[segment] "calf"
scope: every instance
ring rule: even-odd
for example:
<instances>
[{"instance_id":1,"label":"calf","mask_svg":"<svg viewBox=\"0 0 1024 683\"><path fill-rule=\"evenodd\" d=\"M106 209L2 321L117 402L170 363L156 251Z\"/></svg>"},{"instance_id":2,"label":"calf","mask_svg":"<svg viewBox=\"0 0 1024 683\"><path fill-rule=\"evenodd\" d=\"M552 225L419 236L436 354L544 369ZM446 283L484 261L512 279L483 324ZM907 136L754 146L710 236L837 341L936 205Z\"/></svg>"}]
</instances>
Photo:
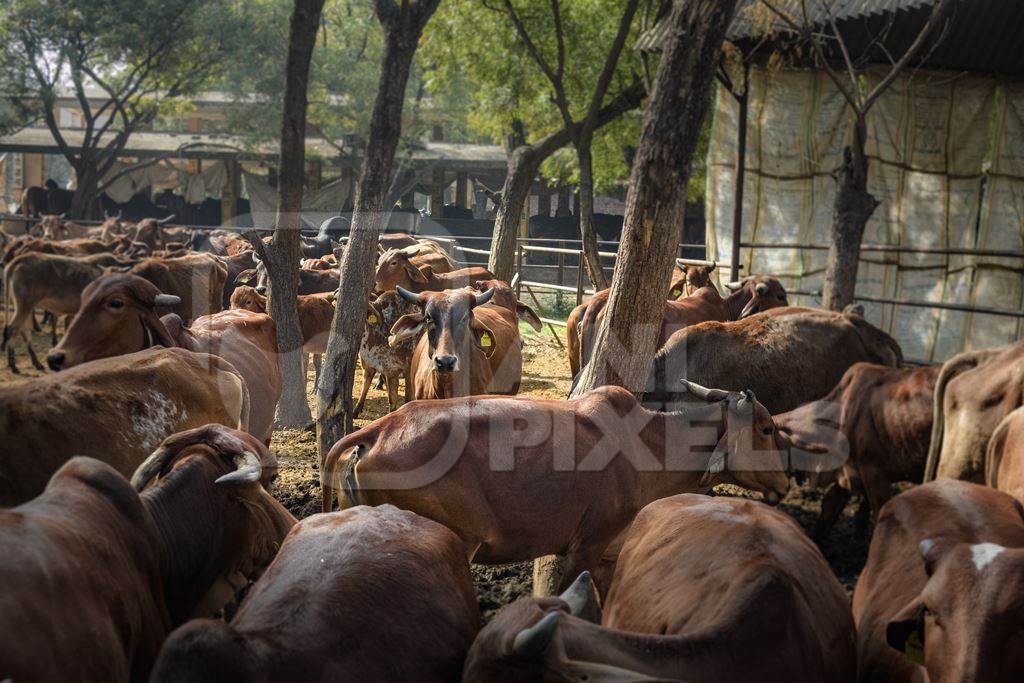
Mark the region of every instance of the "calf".
<instances>
[{"instance_id":1,"label":"calf","mask_svg":"<svg viewBox=\"0 0 1024 683\"><path fill-rule=\"evenodd\" d=\"M686 494L651 502L637 516L626 537L602 615L585 574L559 598L524 598L502 610L481 632L467 658L465 681L608 680L684 680L693 683L748 680L785 682L803 680L835 683L853 681L857 671L854 628L846 595L819 551L790 516L753 501Z\"/></svg>"},{"instance_id":2,"label":"calf","mask_svg":"<svg viewBox=\"0 0 1024 683\"><path fill-rule=\"evenodd\" d=\"M416 399L446 398L486 393L514 394L518 392L522 371L522 355L516 316L503 307L486 307L495 290L477 293L467 289L433 292L411 293L398 286L397 291L405 300L418 306L420 311L402 316L392 328L389 342L393 344L419 337L413 356L411 369Z\"/></svg>"},{"instance_id":3,"label":"calf","mask_svg":"<svg viewBox=\"0 0 1024 683\"><path fill-rule=\"evenodd\" d=\"M932 426L932 401L940 367L897 368L864 362L851 365L831 393L819 400L774 417L778 429L780 448L796 448L809 454L806 470L817 472L814 483L821 487L828 486L813 537L820 540L828 534L852 493L861 490L865 493L872 515L876 517L882 505L892 497L892 484L901 481L920 482L923 475Z\"/></svg>"},{"instance_id":4,"label":"calf","mask_svg":"<svg viewBox=\"0 0 1024 683\"><path fill-rule=\"evenodd\" d=\"M777 501L789 490L786 466L775 446L771 416L752 396L693 387L693 391L711 403L694 404L681 412L661 413L646 410L622 387L603 387L570 401L501 397L463 397L437 403L414 401L340 440L332 447L322 467L322 510L331 510L336 493L343 494L342 506L390 503L445 524L463 539L467 556L479 564L524 561L551 554L567 554L565 578L571 579L584 569L595 571L603 556L641 508L652 500L686 491L706 491L718 483L732 482L765 493L768 500Z\"/></svg>"},{"instance_id":5,"label":"calf","mask_svg":"<svg viewBox=\"0 0 1024 683\"><path fill-rule=\"evenodd\" d=\"M178 297L181 301L169 309L175 313L187 322L204 315L222 310L223 295L228 268L216 257L210 254L192 254L174 258L147 258L126 271L150 282L161 292Z\"/></svg>"},{"instance_id":6,"label":"calf","mask_svg":"<svg viewBox=\"0 0 1024 683\"><path fill-rule=\"evenodd\" d=\"M963 353L952 358L944 364L936 387L933 412L934 426L925 474L926 481L937 476L983 482L985 453L992 435L1002 419L1016 408L1024 404L1024 341L1007 346Z\"/></svg>"},{"instance_id":7,"label":"calf","mask_svg":"<svg viewBox=\"0 0 1024 683\"><path fill-rule=\"evenodd\" d=\"M1007 415L996 428L989 442L985 460L985 479L988 486L1008 493L1020 501L1024 501L1024 408L1017 408Z\"/></svg>"},{"instance_id":8,"label":"calf","mask_svg":"<svg viewBox=\"0 0 1024 683\"><path fill-rule=\"evenodd\" d=\"M6 266L3 273L5 303L8 309L13 309L12 318L4 327L1 348L6 348L8 365L13 373L20 373L16 363L12 338L20 335L26 346L32 365L39 370L45 369L33 350L27 330L34 310L40 308L56 316L72 315L78 310L82 291L93 281L101 275L105 267L122 264L120 260L112 254L100 254L83 257L77 257L31 252L17 257Z\"/></svg>"},{"instance_id":9,"label":"calf","mask_svg":"<svg viewBox=\"0 0 1024 683\"><path fill-rule=\"evenodd\" d=\"M859 679L865 681L1017 681L1024 666L1024 649L1020 645L1020 625L1024 620L1024 511L1019 501L1004 493L963 481L939 480L910 490L893 498L883 507L870 546L867 563L858 580L853 598L853 610L858 636Z\"/></svg>"},{"instance_id":10,"label":"calf","mask_svg":"<svg viewBox=\"0 0 1024 683\"><path fill-rule=\"evenodd\" d=\"M449 272L436 273L431 265L414 263L413 258L403 251L394 250L383 255L376 272L373 291L378 293L393 290L400 286L409 291L417 292L426 291L442 291L446 289L454 289L474 285L477 281L494 279L494 275L485 268L475 266L453 270Z\"/></svg>"},{"instance_id":11,"label":"calf","mask_svg":"<svg viewBox=\"0 0 1024 683\"><path fill-rule=\"evenodd\" d=\"M102 276L83 292L81 309L69 326L64 338L47 356L47 361L53 371L71 367L96 359L134 352L156 344L210 354L224 359L244 377L251 399L248 432L269 443L276 406L281 394L282 384L275 323L268 315L235 309L197 318L188 329L176 314L157 317L157 307L168 299L149 282L133 275L118 273Z\"/></svg>"},{"instance_id":12,"label":"calf","mask_svg":"<svg viewBox=\"0 0 1024 683\"><path fill-rule=\"evenodd\" d=\"M360 395L353 409L353 415L358 416L364 407L369 388L375 376L380 373L386 381L389 407L393 412L398 406L398 378L405 378L405 402L411 401L413 386L411 371L412 356L418 340L414 335L392 345L388 342L391 329L400 318L418 312L418 307L404 299L397 291L391 290L383 293L368 306L367 318L359 352L359 356L363 371L363 382Z\"/></svg>"},{"instance_id":13,"label":"calf","mask_svg":"<svg viewBox=\"0 0 1024 683\"><path fill-rule=\"evenodd\" d=\"M160 478L140 494L114 469L92 458L75 457L62 466L39 497L11 510L0 510L0 580L6 588L0 596L0 632L20 634L0 642L0 654L5 676L17 680L146 681L163 639L172 628L196 613L208 615L222 604L209 602L219 583L227 579L244 585L244 577L271 558L295 520L258 485L261 462L251 444L231 444L231 433L220 438L171 449L165 446Z\"/></svg>"},{"instance_id":14,"label":"calf","mask_svg":"<svg viewBox=\"0 0 1024 683\"><path fill-rule=\"evenodd\" d=\"M142 352L92 362L55 375L48 375L0 387L0 487L0 506L17 505L40 493L51 475L73 454L87 455L104 461L126 476L169 434L208 423L217 423L246 429L250 402L244 379L234 368L219 358L180 349L153 348Z\"/></svg>"},{"instance_id":15,"label":"calf","mask_svg":"<svg viewBox=\"0 0 1024 683\"><path fill-rule=\"evenodd\" d=\"M158 682L217 680L250 681L459 681L465 655L478 628L479 616L471 575L458 538L442 525L387 505L379 507L363 507L307 518L293 527L273 562L247 596L231 624L209 619L191 621L171 634L161 652L151 680ZM347 606L342 610L326 609L330 604Z\"/></svg>"}]
</instances>

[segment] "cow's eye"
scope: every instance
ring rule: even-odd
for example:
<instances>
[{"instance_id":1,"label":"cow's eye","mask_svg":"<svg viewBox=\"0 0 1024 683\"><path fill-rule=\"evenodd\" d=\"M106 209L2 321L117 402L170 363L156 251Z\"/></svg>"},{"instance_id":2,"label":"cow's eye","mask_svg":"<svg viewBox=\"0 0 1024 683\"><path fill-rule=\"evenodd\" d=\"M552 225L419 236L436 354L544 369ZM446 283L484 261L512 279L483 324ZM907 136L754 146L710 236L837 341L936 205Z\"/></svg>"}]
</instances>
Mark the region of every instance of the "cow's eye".
<instances>
[{"instance_id":1,"label":"cow's eye","mask_svg":"<svg viewBox=\"0 0 1024 683\"><path fill-rule=\"evenodd\" d=\"M116 310L123 308L124 304L123 300L117 299L113 299L108 302L107 306L111 309Z\"/></svg>"},{"instance_id":2,"label":"cow's eye","mask_svg":"<svg viewBox=\"0 0 1024 683\"><path fill-rule=\"evenodd\" d=\"M774 428L771 426L764 427L762 431L764 435L770 435L774 432Z\"/></svg>"}]
</instances>

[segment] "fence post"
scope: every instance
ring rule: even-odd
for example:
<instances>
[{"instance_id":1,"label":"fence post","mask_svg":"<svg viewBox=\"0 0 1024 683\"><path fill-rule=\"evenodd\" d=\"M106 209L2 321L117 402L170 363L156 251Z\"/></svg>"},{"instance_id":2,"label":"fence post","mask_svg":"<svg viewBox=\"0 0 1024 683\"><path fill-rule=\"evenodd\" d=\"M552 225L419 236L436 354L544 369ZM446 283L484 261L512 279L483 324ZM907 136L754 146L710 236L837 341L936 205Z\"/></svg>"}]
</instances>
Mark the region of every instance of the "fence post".
<instances>
[{"instance_id":1,"label":"fence post","mask_svg":"<svg viewBox=\"0 0 1024 683\"><path fill-rule=\"evenodd\" d=\"M564 254L560 252L557 255L557 284L562 287L564 283ZM564 249L564 242L559 241L559 249Z\"/></svg>"},{"instance_id":2,"label":"fence post","mask_svg":"<svg viewBox=\"0 0 1024 683\"><path fill-rule=\"evenodd\" d=\"M579 306L582 302L584 283L583 275L584 271L583 262L584 264L584 253L581 249L578 254L577 274L576 297L576 306Z\"/></svg>"},{"instance_id":3,"label":"fence post","mask_svg":"<svg viewBox=\"0 0 1024 683\"><path fill-rule=\"evenodd\" d=\"M520 239L517 239L516 270L518 277L514 279L517 281L515 289L517 300L521 293L522 281L524 277L523 270L523 246Z\"/></svg>"}]
</instances>

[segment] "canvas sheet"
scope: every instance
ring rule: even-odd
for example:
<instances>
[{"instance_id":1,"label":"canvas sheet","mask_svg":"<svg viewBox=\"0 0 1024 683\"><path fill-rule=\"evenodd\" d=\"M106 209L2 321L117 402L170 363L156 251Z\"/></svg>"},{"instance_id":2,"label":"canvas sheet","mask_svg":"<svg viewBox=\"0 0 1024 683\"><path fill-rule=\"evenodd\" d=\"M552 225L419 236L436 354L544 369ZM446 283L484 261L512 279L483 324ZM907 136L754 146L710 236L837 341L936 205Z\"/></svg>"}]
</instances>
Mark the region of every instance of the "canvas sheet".
<instances>
[{"instance_id":1,"label":"canvas sheet","mask_svg":"<svg viewBox=\"0 0 1024 683\"><path fill-rule=\"evenodd\" d=\"M1024 86L998 84L994 79L919 70L898 78L875 105L868 117L869 190L881 203L865 230L864 245L1024 251ZM772 245L828 245L836 183L833 177L850 134L850 113L845 101L827 75L820 71L751 69L742 242ZM856 295L920 302L959 303L1004 310L1022 310L1024 264L1020 258L870 251L863 250ZM1021 324L1018 318L864 301L869 319L898 338L908 359L939 362L960 351L1004 344L1020 338ZM707 214L710 257L727 262L731 251L739 106L730 94L719 88L708 158ZM743 273L763 273L778 276L790 291L820 293L827 255L826 249L742 248ZM794 304L817 305L814 294L792 296ZM863 75L868 88L878 82L884 72L872 71Z\"/></svg>"}]
</instances>

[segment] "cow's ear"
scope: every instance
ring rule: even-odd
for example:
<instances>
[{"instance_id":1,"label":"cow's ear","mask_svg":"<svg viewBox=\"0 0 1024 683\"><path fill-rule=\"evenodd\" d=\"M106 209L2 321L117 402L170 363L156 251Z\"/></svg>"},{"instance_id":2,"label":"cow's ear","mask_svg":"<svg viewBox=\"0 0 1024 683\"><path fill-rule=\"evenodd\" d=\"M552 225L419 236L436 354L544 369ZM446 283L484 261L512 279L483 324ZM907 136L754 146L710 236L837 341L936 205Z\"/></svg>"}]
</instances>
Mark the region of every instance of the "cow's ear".
<instances>
[{"instance_id":1,"label":"cow's ear","mask_svg":"<svg viewBox=\"0 0 1024 683\"><path fill-rule=\"evenodd\" d=\"M429 275L424 273L425 272L410 262L406 262L405 266L410 279L417 284L427 284ZM429 266L425 266L425 268L429 268ZM432 273L432 269L428 272Z\"/></svg>"},{"instance_id":2,"label":"cow's ear","mask_svg":"<svg viewBox=\"0 0 1024 683\"><path fill-rule=\"evenodd\" d=\"M380 311L377 307L374 302L367 302L367 317L366 319L367 323L372 325L377 324L384 320Z\"/></svg>"},{"instance_id":3,"label":"cow's ear","mask_svg":"<svg viewBox=\"0 0 1024 683\"><path fill-rule=\"evenodd\" d=\"M886 639L889 646L901 652L910 660L920 665L924 666L924 654L925 632L924 621L925 607L916 596L912 601L891 619L886 626Z\"/></svg>"},{"instance_id":4,"label":"cow's ear","mask_svg":"<svg viewBox=\"0 0 1024 683\"><path fill-rule=\"evenodd\" d=\"M535 331L540 332L543 328L542 322L537 314L536 314L531 307L521 302L517 302L516 309L517 317L530 325Z\"/></svg>"},{"instance_id":5,"label":"cow's ear","mask_svg":"<svg viewBox=\"0 0 1024 683\"><path fill-rule=\"evenodd\" d=\"M251 268L244 270L237 275L235 279L235 284L240 284L251 285L254 281L256 274L256 269Z\"/></svg>"},{"instance_id":6,"label":"cow's ear","mask_svg":"<svg viewBox=\"0 0 1024 683\"><path fill-rule=\"evenodd\" d=\"M422 313L417 312L404 315L395 322L390 331L389 345L393 346L409 339L417 337L429 326L430 322L426 319Z\"/></svg>"},{"instance_id":7,"label":"cow's ear","mask_svg":"<svg viewBox=\"0 0 1024 683\"><path fill-rule=\"evenodd\" d=\"M473 334L477 345L488 359L491 357L497 348L497 341L493 331L478 321L477 319L473 318L470 325Z\"/></svg>"}]
</instances>

